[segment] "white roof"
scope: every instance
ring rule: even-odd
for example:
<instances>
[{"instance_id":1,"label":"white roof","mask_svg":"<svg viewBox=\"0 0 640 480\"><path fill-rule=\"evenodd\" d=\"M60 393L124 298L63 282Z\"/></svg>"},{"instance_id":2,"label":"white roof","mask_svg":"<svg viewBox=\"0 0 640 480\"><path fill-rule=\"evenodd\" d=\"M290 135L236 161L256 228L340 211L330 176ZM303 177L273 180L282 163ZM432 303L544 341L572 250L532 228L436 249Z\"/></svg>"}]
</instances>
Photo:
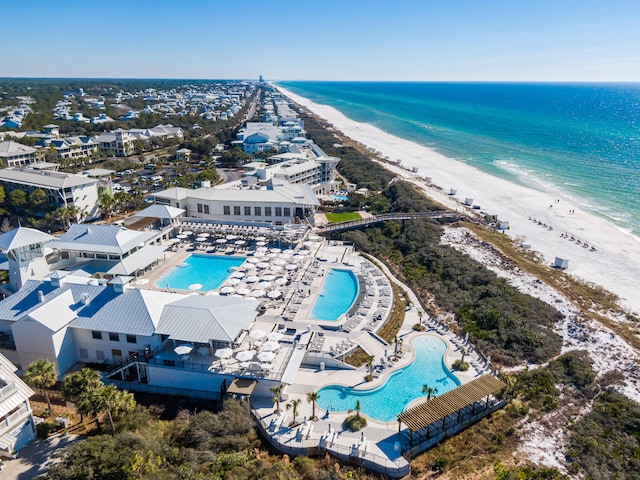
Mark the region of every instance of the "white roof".
<instances>
[{"instance_id":1,"label":"white roof","mask_svg":"<svg viewBox=\"0 0 640 480\"><path fill-rule=\"evenodd\" d=\"M156 197L165 198L175 200L181 200L186 198L193 189L189 189L182 187L174 187L169 189L154 193L153 196Z\"/></svg>"},{"instance_id":2,"label":"white roof","mask_svg":"<svg viewBox=\"0 0 640 480\"><path fill-rule=\"evenodd\" d=\"M185 210L169 206L157 204L153 204L143 210L138 212L133 215L136 217L157 218L166 219L172 219L177 217L185 213Z\"/></svg>"},{"instance_id":3,"label":"white roof","mask_svg":"<svg viewBox=\"0 0 640 480\"><path fill-rule=\"evenodd\" d=\"M100 168L92 168L94 169L90 169L80 172L83 176L84 175L92 177L98 177L111 175L115 173L115 170L106 169Z\"/></svg>"},{"instance_id":4,"label":"white roof","mask_svg":"<svg viewBox=\"0 0 640 480\"><path fill-rule=\"evenodd\" d=\"M317 198L309 186L305 184L290 184L285 181L274 182L272 189L249 190L250 189L229 189L204 187L190 191L188 197L196 199L215 201L244 202L251 202L280 203L284 202L296 204L319 205Z\"/></svg>"},{"instance_id":5,"label":"white roof","mask_svg":"<svg viewBox=\"0 0 640 480\"><path fill-rule=\"evenodd\" d=\"M130 275L149 266L153 262L160 258L168 246L156 245L147 245L133 253L119 262L105 273L116 275Z\"/></svg>"},{"instance_id":6,"label":"white roof","mask_svg":"<svg viewBox=\"0 0 640 480\"><path fill-rule=\"evenodd\" d=\"M255 319L257 312L258 301L236 297L192 295L165 306L155 333L169 335L170 338L182 341L205 343L211 340L226 342L231 342L235 340L241 331L249 328Z\"/></svg>"},{"instance_id":7,"label":"white roof","mask_svg":"<svg viewBox=\"0 0 640 480\"><path fill-rule=\"evenodd\" d=\"M4 417L21 404L30 398L35 392L19 378L15 373L17 369L4 355L0 354L0 388L4 388L11 383L13 383L16 389L14 393L3 398L0 402L0 417Z\"/></svg>"},{"instance_id":8,"label":"white roof","mask_svg":"<svg viewBox=\"0 0 640 480\"><path fill-rule=\"evenodd\" d=\"M59 189L85 185L97 184L97 180L80 175L47 170L37 170L29 168L6 168L0 170L0 180L16 182L22 184L48 188L54 188Z\"/></svg>"},{"instance_id":9,"label":"white roof","mask_svg":"<svg viewBox=\"0 0 640 480\"><path fill-rule=\"evenodd\" d=\"M48 242L56 239L53 236L35 229L23 227L19 227L10 231L0 235L0 250L5 251L5 252L16 248L35 244Z\"/></svg>"},{"instance_id":10,"label":"white roof","mask_svg":"<svg viewBox=\"0 0 640 480\"><path fill-rule=\"evenodd\" d=\"M42 306L31 311L27 316L46 327L53 332L56 332L76 318L77 314L70 307L76 303L72 290L67 290L56 297L42 304Z\"/></svg>"},{"instance_id":11,"label":"white roof","mask_svg":"<svg viewBox=\"0 0 640 480\"><path fill-rule=\"evenodd\" d=\"M154 236L154 232L141 232L129 229L116 225L99 225L73 224L67 232L49 244L50 247L59 250L79 251L78 250L103 253L122 254L127 252L135 247L143 244Z\"/></svg>"},{"instance_id":12,"label":"white roof","mask_svg":"<svg viewBox=\"0 0 640 480\"><path fill-rule=\"evenodd\" d=\"M9 141L0 142L0 157L11 157L17 155L31 154L37 151L32 147L24 145L20 143L9 140Z\"/></svg>"}]
</instances>

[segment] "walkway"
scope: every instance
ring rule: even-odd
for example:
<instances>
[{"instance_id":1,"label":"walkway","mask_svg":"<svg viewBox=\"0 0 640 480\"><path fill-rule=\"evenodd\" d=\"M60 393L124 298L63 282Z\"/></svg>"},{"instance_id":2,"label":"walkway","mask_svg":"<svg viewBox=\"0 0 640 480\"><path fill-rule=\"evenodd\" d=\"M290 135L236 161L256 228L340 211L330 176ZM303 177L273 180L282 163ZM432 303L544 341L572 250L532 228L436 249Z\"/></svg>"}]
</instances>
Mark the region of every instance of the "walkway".
<instances>
[{"instance_id":1,"label":"walkway","mask_svg":"<svg viewBox=\"0 0 640 480\"><path fill-rule=\"evenodd\" d=\"M456 213L447 213L443 211L436 211L432 212L399 213L385 214L363 218L358 220L329 224L325 226L316 228L315 232L319 234L325 234L345 230L353 229L393 220L406 220L422 218L435 219L447 219L453 221L459 220L460 215Z\"/></svg>"}]
</instances>

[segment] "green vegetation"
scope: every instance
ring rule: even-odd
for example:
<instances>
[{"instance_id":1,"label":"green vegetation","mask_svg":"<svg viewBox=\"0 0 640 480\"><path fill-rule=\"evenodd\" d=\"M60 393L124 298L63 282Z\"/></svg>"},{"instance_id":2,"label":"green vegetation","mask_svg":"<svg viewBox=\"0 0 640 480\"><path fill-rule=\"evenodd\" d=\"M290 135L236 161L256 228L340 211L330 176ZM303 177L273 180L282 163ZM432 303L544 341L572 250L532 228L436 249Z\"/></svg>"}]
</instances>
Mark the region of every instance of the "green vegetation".
<instances>
[{"instance_id":1,"label":"green vegetation","mask_svg":"<svg viewBox=\"0 0 640 480\"><path fill-rule=\"evenodd\" d=\"M41 391L47 403L50 412L52 408L50 398L47 390L56 384L57 378L56 365L52 362L45 359L40 359L28 364L25 372L24 379L25 383L35 388L39 388Z\"/></svg>"},{"instance_id":2,"label":"green vegetation","mask_svg":"<svg viewBox=\"0 0 640 480\"><path fill-rule=\"evenodd\" d=\"M332 223L344 222L358 220L362 219L358 212L340 212L338 213L326 213L326 217L329 222Z\"/></svg>"},{"instance_id":3,"label":"green vegetation","mask_svg":"<svg viewBox=\"0 0 640 480\"><path fill-rule=\"evenodd\" d=\"M345 426L352 431L358 431L367 426L366 418L360 415L361 405L359 400L356 400L355 411L356 411L355 415L349 415L344 421Z\"/></svg>"}]
</instances>

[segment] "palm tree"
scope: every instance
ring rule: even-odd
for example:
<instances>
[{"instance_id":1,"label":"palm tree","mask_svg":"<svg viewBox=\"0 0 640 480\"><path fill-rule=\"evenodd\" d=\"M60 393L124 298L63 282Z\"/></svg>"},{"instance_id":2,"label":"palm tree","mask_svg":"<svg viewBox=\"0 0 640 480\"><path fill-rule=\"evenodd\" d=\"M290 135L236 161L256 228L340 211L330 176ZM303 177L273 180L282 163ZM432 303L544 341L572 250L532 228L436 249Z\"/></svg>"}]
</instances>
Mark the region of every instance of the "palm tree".
<instances>
[{"instance_id":1,"label":"palm tree","mask_svg":"<svg viewBox=\"0 0 640 480\"><path fill-rule=\"evenodd\" d=\"M280 396L284 388L284 384L279 384L279 385L271 387L270 392L274 394L273 400L276 406L276 412L280 412Z\"/></svg>"},{"instance_id":2,"label":"palm tree","mask_svg":"<svg viewBox=\"0 0 640 480\"><path fill-rule=\"evenodd\" d=\"M461 356L462 354L461 361L461 365L464 364L464 360L467 353L467 351L463 346L461 349Z\"/></svg>"},{"instance_id":3,"label":"palm tree","mask_svg":"<svg viewBox=\"0 0 640 480\"><path fill-rule=\"evenodd\" d=\"M56 365L49 360L43 359L39 359L29 364L25 372L24 381L31 386L36 388L40 388L46 400L50 413L52 408L47 389L56 383L57 379Z\"/></svg>"},{"instance_id":4,"label":"palm tree","mask_svg":"<svg viewBox=\"0 0 640 480\"><path fill-rule=\"evenodd\" d=\"M296 419L298 412L298 407L301 402L301 399L294 399L287 404L286 408L288 409L292 409L293 417L293 421L294 425L296 423Z\"/></svg>"},{"instance_id":5,"label":"palm tree","mask_svg":"<svg viewBox=\"0 0 640 480\"><path fill-rule=\"evenodd\" d=\"M393 341L394 345L394 357L396 361L398 358L398 352L401 351L403 339L396 336L395 336Z\"/></svg>"},{"instance_id":6,"label":"palm tree","mask_svg":"<svg viewBox=\"0 0 640 480\"><path fill-rule=\"evenodd\" d=\"M356 412L356 418L359 418L360 416L361 405L360 400L356 400L356 404L355 408Z\"/></svg>"},{"instance_id":7,"label":"palm tree","mask_svg":"<svg viewBox=\"0 0 640 480\"><path fill-rule=\"evenodd\" d=\"M431 387L426 384L424 384L422 388L422 392L423 394L426 393L427 395L427 400L430 400L432 394L436 394L438 391L436 387Z\"/></svg>"},{"instance_id":8,"label":"palm tree","mask_svg":"<svg viewBox=\"0 0 640 480\"><path fill-rule=\"evenodd\" d=\"M311 418L312 420L316 418L315 409L316 411L316 403L317 401L320 397L318 393L318 392L313 391L315 392L311 392L307 393L307 401L312 404L312 416Z\"/></svg>"},{"instance_id":9,"label":"palm tree","mask_svg":"<svg viewBox=\"0 0 640 480\"><path fill-rule=\"evenodd\" d=\"M99 372L95 370L87 368L83 368L83 369L68 375L64 377L62 388L62 393L65 399L77 403L80 396L84 392L103 386ZM81 417L79 421L83 422L84 411L78 411Z\"/></svg>"},{"instance_id":10,"label":"palm tree","mask_svg":"<svg viewBox=\"0 0 640 480\"><path fill-rule=\"evenodd\" d=\"M369 373L367 379L369 380L373 379L373 365L375 357L373 355L369 355L366 359L366 365Z\"/></svg>"},{"instance_id":11,"label":"palm tree","mask_svg":"<svg viewBox=\"0 0 640 480\"><path fill-rule=\"evenodd\" d=\"M136 404L133 394L125 390L119 390L113 385L108 385L98 390L99 391L99 401L101 405L101 410L107 414L112 431L112 433L115 433L114 417L116 417L123 413L133 410Z\"/></svg>"}]
</instances>

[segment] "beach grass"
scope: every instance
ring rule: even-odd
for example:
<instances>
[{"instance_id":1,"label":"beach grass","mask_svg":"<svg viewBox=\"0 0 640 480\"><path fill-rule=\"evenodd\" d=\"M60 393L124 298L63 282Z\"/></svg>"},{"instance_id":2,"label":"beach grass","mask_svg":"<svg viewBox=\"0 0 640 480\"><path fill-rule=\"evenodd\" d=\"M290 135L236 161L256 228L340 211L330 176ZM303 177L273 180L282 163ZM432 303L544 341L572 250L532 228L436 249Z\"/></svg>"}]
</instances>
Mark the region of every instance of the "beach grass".
<instances>
[{"instance_id":1,"label":"beach grass","mask_svg":"<svg viewBox=\"0 0 640 480\"><path fill-rule=\"evenodd\" d=\"M335 223L351 221L358 220L362 218L358 212L341 212L337 213L325 213L327 220L331 223Z\"/></svg>"}]
</instances>

